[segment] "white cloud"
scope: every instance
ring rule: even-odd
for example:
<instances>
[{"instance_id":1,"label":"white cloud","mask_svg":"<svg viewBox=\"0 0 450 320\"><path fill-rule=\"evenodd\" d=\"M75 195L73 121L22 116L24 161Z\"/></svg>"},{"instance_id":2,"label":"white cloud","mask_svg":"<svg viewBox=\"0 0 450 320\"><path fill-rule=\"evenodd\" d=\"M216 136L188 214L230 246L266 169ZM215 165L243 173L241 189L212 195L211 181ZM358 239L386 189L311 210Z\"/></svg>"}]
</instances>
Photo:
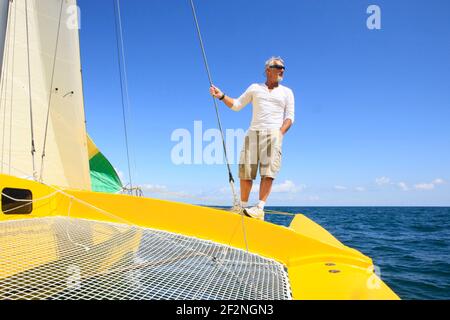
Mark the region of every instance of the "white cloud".
<instances>
[{"instance_id":1,"label":"white cloud","mask_svg":"<svg viewBox=\"0 0 450 320\"><path fill-rule=\"evenodd\" d=\"M443 184L446 182L443 180L444 179L439 178L435 179L432 183L435 185L438 185Z\"/></svg>"},{"instance_id":2,"label":"white cloud","mask_svg":"<svg viewBox=\"0 0 450 320\"><path fill-rule=\"evenodd\" d=\"M417 184L413 187L415 187L415 189L420 190L430 190L434 189L435 185L432 183L420 183L422 184Z\"/></svg>"},{"instance_id":3,"label":"white cloud","mask_svg":"<svg viewBox=\"0 0 450 320\"><path fill-rule=\"evenodd\" d=\"M408 191L412 189L404 182L392 182L390 178L382 176L384 177L375 178L375 183L379 186L389 185L393 185L399 188L403 191ZM443 179L439 178L435 178L432 182L414 184L413 188L417 190L431 190L435 188L436 186L441 185L446 183Z\"/></svg>"},{"instance_id":4,"label":"white cloud","mask_svg":"<svg viewBox=\"0 0 450 320\"><path fill-rule=\"evenodd\" d=\"M170 191L168 187L164 185L158 185L146 184L141 186L143 193L158 194L158 198L165 199L185 199L189 202L198 203L210 203L213 205L220 205L225 204L224 199L229 199L222 196L211 195L202 191L197 192L193 193L182 191ZM227 188L223 187L224 191ZM228 191L230 192L228 187Z\"/></svg>"},{"instance_id":5,"label":"white cloud","mask_svg":"<svg viewBox=\"0 0 450 320\"><path fill-rule=\"evenodd\" d=\"M289 180L285 180L285 181L281 183L277 183L273 184L271 193L295 193L302 192L306 187L306 185L299 185L297 186L293 181ZM259 183L254 183L252 188L251 193L259 193L260 185Z\"/></svg>"},{"instance_id":6,"label":"white cloud","mask_svg":"<svg viewBox=\"0 0 450 320\"><path fill-rule=\"evenodd\" d=\"M141 187L143 191L159 193L157 192L166 192L168 191L167 187L163 185L158 185L146 184Z\"/></svg>"},{"instance_id":7,"label":"white cloud","mask_svg":"<svg viewBox=\"0 0 450 320\"><path fill-rule=\"evenodd\" d=\"M339 185L337 185L333 187L335 188L333 189L341 191L343 190L347 190L347 187Z\"/></svg>"},{"instance_id":8,"label":"white cloud","mask_svg":"<svg viewBox=\"0 0 450 320\"><path fill-rule=\"evenodd\" d=\"M386 177L382 176L384 177L380 177L375 179L375 183L380 186L388 184L390 184L390 178Z\"/></svg>"},{"instance_id":9,"label":"white cloud","mask_svg":"<svg viewBox=\"0 0 450 320\"><path fill-rule=\"evenodd\" d=\"M295 193L303 191L306 187L307 186L303 185L296 186L295 183L289 180L287 180L279 184L274 184L272 188L272 192L277 193Z\"/></svg>"},{"instance_id":10,"label":"white cloud","mask_svg":"<svg viewBox=\"0 0 450 320\"><path fill-rule=\"evenodd\" d=\"M409 191L409 188L406 183L402 182L398 182L400 183L397 183L397 186L404 191Z\"/></svg>"},{"instance_id":11,"label":"white cloud","mask_svg":"<svg viewBox=\"0 0 450 320\"><path fill-rule=\"evenodd\" d=\"M320 197L315 195L307 197L307 200L310 201L316 201L320 200Z\"/></svg>"},{"instance_id":12,"label":"white cloud","mask_svg":"<svg viewBox=\"0 0 450 320\"><path fill-rule=\"evenodd\" d=\"M362 192L366 190L364 187L356 187L355 190L359 192Z\"/></svg>"},{"instance_id":13,"label":"white cloud","mask_svg":"<svg viewBox=\"0 0 450 320\"><path fill-rule=\"evenodd\" d=\"M445 182L444 180L440 178L437 178L430 183L420 183L415 185L414 188L418 190L432 190L438 185L444 184Z\"/></svg>"}]
</instances>

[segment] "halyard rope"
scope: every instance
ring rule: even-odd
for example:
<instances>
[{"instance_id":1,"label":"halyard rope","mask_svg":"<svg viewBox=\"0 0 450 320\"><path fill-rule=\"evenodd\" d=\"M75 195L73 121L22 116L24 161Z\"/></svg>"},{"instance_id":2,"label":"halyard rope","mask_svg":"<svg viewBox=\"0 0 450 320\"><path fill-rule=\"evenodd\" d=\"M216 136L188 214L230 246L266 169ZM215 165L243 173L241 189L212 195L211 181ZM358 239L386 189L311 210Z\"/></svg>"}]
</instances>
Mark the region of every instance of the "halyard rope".
<instances>
[{"instance_id":1,"label":"halyard rope","mask_svg":"<svg viewBox=\"0 0 450 320\"><path fill-rule=\"evenodd\" d=\"M10 57L9 50L10 52L11 29L11 22L10 24L11 16L11 2L9 2L8 14L7 21L7 30L5 38L5 43L6 45L4 57L6 58L3 62L4 67L2 69L2 81L1 92L0 111L2 106L4 106L3 115L3 120L2 125L3 123L2 147L2 153L1 157L2 159L1 172L3 172L4 147L5 135L6 120L7 98L8 83L9 63ZM3 88L5 89L3 92ZM3 96L4 93L4 98Z\"/></svg>"},{"instance_id":2,"label":"halyard rope","mask_svg":"<svg viewBox=\"0 0 450 320\"><path fill-rule=\"evenodd\" d=\"M119 66L120 83L122 102L122 109L124 129L126 150L127 154L127 159L129 178L129 183L132 189L133 188L129 150L129 145L127 125L125 109L125 103L127 103L129 109L130 107L130 102L129 98L127 82L126 63L124 49L123 36L121 16L120 4L120 0L116 0L114 4L114 11L116 19L115 23L116 31L117 47Z\"/></svg>"},{"instance_id":3,"label":"halyard rope","mask_svg":"<svg viewBox=\"0 0 450 320\"><path fill-rule=\"evenodd\" d=\"M64 0L60 0L61 2L59 14L58 25L56 37L56 41L53 59L52 71L50 84L49 93L47 112L45 127L43 147L41 158L41 166L40 170L39 181L43 181L44 160L46 147L48 128L50 112L51 105L52 99L53 86L55 70L60 34L61 23L63 6Z\"/></svg>"},{"instance_id":4,"label":"halyard rope","mask_svg":"<svg viewBox=\"0 0 450 320\"><path fill-rule=\"evenodd\" d=\"M15 57L16 35L16 29L17 7L17 3L13 2L10 3L14 3L14 36L12 54L12 78L11 82L12 84L11 88L10 107L10 121L9 130L10 128L9 137L9 167L8 172L10 175L11 171L11 157L12 149L11 151L12 143L12 129L13 109L14 87L14 83L15 61Z\"/></svg>"},{"instance_id":5,"label":"halyard rope","mask_svg":"<svg viewBox=\"0 0 450 320\"><path fill-rule=\"evenodd\" d=\"M212 98L215 106L216 116L221 136L224 153L224 156L226 161L229 178L229 181L233 197L233 207L242 209L241 203L237 196L235 189L233 176L231 170L228 158L227 153L224 136L219 113L218 105L216 100L213 96ZM192 13L196 27L198 37L204 63L210 86L214 85L213 84L206 53L204 46L200 28L193 0L190 0L191 10L192 8ZM244 238L245 243L248 253L248 245L245 224L244 216L243 212L241 213L242 219L242 227Z\"/></svg>"},{"instance_id":6,"label":"halyard rope","mask_svg":"<svg viewBox=\"0 0 450 320\"><path fill-rule=\"evenodd\" d=\"M33 175L33 179L37 181L37 174L35 166L35 153L36 151L35 146L34 133L33 118L32 97L31 74L30 50L29 28L28 9L28 0L25 0L25 13L26 35L27 50L28 72L28 80L29 98L30 116L31 138L31 149L32 159Z\"/></svg>"},{"instance_id":7,"label":"halyard rope","mask_svg":"<svg viewBox=\"0 0 450 320\"><path fill-rule=\"evenodd\" d=\"M234 205L240 206L240 202L235 191L234 183L234 179L231 170L228 158L227 153L223 131L219 114L218 105L216 100L213 96L213 100L215 107L216 115L219 128L221 135L224 152L224 156L226 161L229 178L230 185L232 190ZM206 54L200 29L193 0L190 0L191 7L194 20L202 53L203 59L207 74L210 85L211 87L213 83Z\"/></svg>"}]
</instances>

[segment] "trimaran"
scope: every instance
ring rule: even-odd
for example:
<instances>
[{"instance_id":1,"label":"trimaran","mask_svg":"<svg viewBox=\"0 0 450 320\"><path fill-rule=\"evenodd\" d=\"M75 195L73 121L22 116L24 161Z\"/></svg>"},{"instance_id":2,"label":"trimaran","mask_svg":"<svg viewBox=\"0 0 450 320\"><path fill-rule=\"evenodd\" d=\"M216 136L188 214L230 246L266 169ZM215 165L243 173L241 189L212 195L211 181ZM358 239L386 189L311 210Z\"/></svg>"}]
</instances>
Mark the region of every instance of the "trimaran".
<instances>
[{"instance_id":1,"label":"trimaran","mask_svg":"<svg viewBox=\"0 0 450 320\"><path fill-rule=\"evenodd\" d=\"M78 21L75 0L0 0L0 27L1 103L0 107L1 163L0 186L2 193L0 219L0 299L398 299L397 295L375 274L372 260L356 250L345 246L323 228L303 215L297 214L288 228L249 218L224 210L116 193L122 186L112 167L86 134L80 57ZM76 18L67 19L67 11Z\"/></svg>"}]
</instances>

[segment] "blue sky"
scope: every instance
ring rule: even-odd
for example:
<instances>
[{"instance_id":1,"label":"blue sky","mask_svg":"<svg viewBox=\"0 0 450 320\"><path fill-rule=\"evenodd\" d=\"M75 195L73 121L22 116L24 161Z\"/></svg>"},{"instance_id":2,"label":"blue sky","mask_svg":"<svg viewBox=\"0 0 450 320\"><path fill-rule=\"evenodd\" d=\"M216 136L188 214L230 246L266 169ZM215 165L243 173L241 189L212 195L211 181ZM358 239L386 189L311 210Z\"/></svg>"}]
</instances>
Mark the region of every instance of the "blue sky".
<instances>
[{"instance_id":1,"label":"blue sky","mask_svg":"<svg viewBox=\"0 0 450 320\"><path fill-rule=\"evenodd\" d=\"M280 55L285 59L287 68L284 84L293 89L296 97L296 122L284 140L283 166L268 204L275 205L450 205L450 20L448 16L450 2L443 0L424 1L302 0L281 0L276 2L265 0L240 1L196 0L196 6L214 82L230 96L237 97L253 82L263 82L263 62L272 55ZM202 121L203 130L218 127L188 0L122 0L121 4L131 107L131 138L134 181L143 186L148 196L198 203L227 204L231 201L225 165L174 165L171 160L171 150L178 143L170 140L173 131L182 127L193 133L194 121ZM78 0L81 11L81 46L87 127L95 142L117 169L127 176L127 171L112 0ZM223 126L229 129L247 129L251 118L251 105L237 114L221 104L220 109ZM381 30L368 30L366 7L376 3L381 9ZM232 166L236 179L237 168Z\"/></svg>"}]
</instances>

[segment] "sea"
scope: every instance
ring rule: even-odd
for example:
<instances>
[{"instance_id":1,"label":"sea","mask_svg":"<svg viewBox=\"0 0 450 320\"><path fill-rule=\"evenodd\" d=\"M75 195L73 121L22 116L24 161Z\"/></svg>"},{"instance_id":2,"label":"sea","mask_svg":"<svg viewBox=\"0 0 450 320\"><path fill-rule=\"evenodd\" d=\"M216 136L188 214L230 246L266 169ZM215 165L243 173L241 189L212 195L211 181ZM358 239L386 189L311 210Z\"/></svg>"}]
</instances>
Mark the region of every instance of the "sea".
<instances>
[{"instance_id":1,"label":"sea","mask_svg":"<svg viewBox=\"0 0 450 320\"><path fill-rule=\"evenodd\" d=\"M326 229L345 245L356 249L370 257L378 268L382 279L401 299L412 300L424 299L429 300L450 300L450 207L266 207L266 209L296 214L302 213ZM265 220L279 225L288 226L292 220L292 216L273 214L266 214Z\"/></svg>"}]
</instances>

